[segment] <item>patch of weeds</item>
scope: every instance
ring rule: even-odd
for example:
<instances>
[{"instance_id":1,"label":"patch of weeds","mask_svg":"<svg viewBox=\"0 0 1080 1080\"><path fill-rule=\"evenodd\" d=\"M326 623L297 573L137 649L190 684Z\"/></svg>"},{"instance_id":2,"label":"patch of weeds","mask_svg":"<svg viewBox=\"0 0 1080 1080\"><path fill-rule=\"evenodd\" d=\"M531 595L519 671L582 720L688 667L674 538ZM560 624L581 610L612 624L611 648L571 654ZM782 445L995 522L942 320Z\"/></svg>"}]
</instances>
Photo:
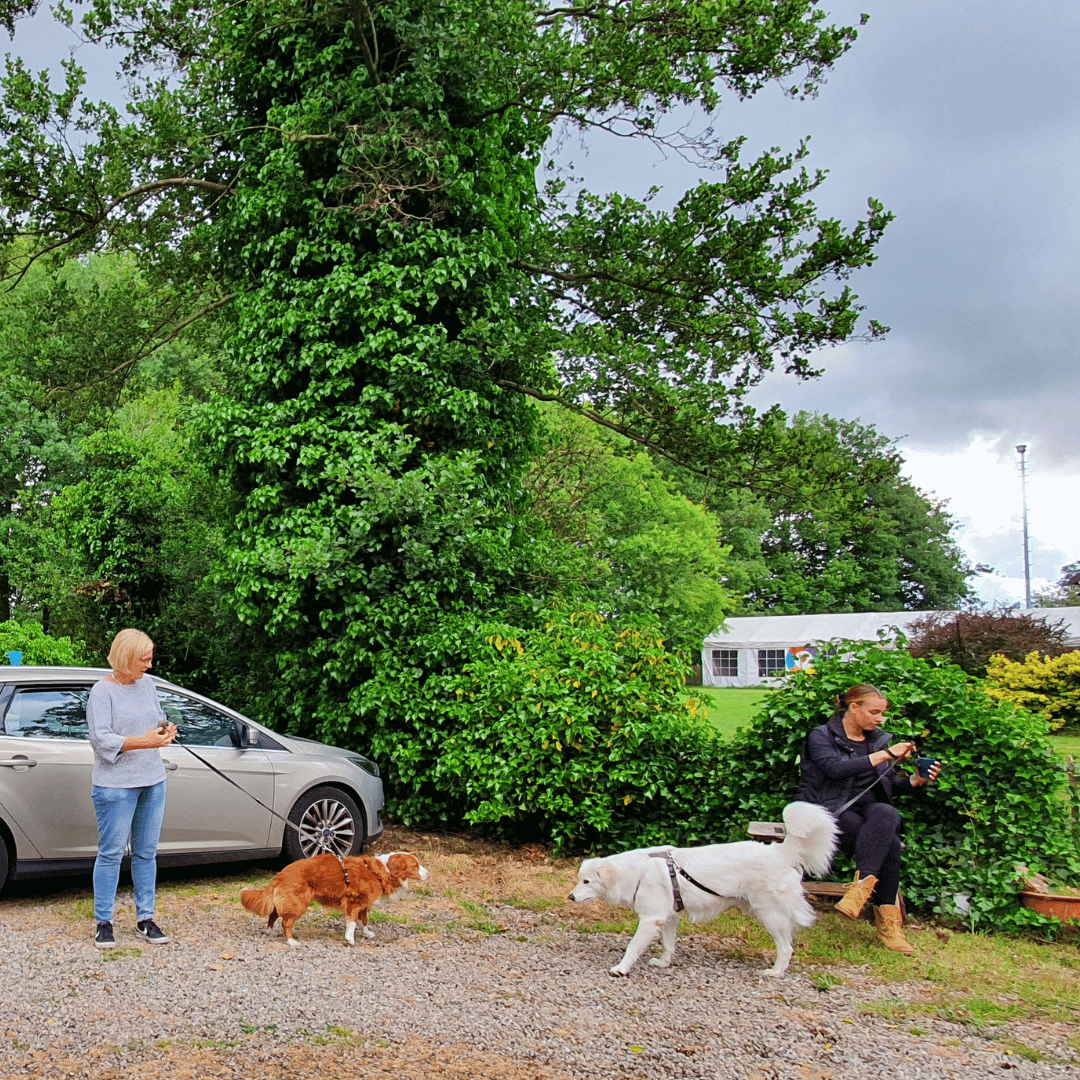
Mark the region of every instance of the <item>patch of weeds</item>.
<instances>
[{"instance_id":1,"label":"patch of weeds","mask_svg":"<svg viewBox=\"0 0 1080 1080\"><path fill-rule=\"evenodd\" d=\"M351 1029L329 1025L325 1034L315 1036L309 1040L314 1045L346 1045L361 1046L366 1045L367 1040L361 1036L357 1036Z\"/></svg>"},{"instance_id":2,"label":"patch of weeds","mask_svg":"<svg viewBox=\"0 0 1080 1080\"><path fill-rule=\"evenodd\" d=\"M469 928L492 934L502 933L505 929L490 919L489 914L483 906L472 901L462 899L459 903L462 909L474 917L463 924Z\"/></svg>"},{"instance_id":3,"label":"patch of weeds","mask_svg":"<svg viewBox=\"0 0 1080 1080\"><path fill-rule=\"evenodd\" d=\"M810 982L818 991L825 992L829 991L835 986L844 984L842 979L828 973L820 972L810 975Z\"/></svg>"},{"instance_id":4,"label":"patch of weeds","mask_svg":"<svg viewBox=\"0 0 1080 1080\"><path fill-rule=\"evenodd\" d=\"M915 1026L907 1027L907 1033L916 1036L924 1036L930 1033L926 1030Z\"/></svg>"},{"instance_id":5,"label":"patch of weeds","mask_svg":"<svg viewBox=\"0 0 1080 1080\"><path fill-rule=\"evenodd\" d=\"M1009 1053L1022 1057L1033 1062L1039 1062L1045 1059L1045 1054L1037 1048L1032 1047L1013 1039L1008 1039L1003 1041Z\"/></svg>"},{"instance_id":6,"label":"patch of weeds","mask_svg":"<svg viewBox=\"0 0 1080 1080\"><path fill-rule=\"evenodd\" d=\"M874 1015L896 1023L907 1021L914 1017L927 1015L933 1007L924 1004L899 1000L890 999L868 1002L860 1002L860 1012L870 1015Z\"/></svg>"},{"instance_id":7,"label":"patch of weeds","mask_svg":"<svg viewBox=\"0 0 1080 1080\"><path fill-rule=\"evenodd\" d=\"M406 924L409 922L408 916L402 915L390 914L380 911L372 911L369 914L369 921L373 923L378 923L385 922L389 923Z\"/></svg>"},{"instance_id":8,"label":"patch of weeds","mask_svg":"<svg viewBox=\"0 0 1080 1080\"><path fill-rule=\"evenodd\" d=\"M92 896L87 896L73 901L61 909L66 917L71 921L85 921L92 922L94 918L94 902Z\"/></svg>"},{"instance_id":9,"label":"patch of weeds","mask_svg":"<svg viewBox=\"0 0 1080 1080\"><path fill-rule=\"evenodd\" d=\"M1030 1014L1030 1010L1018 1004L1006 1004L978 997L960 997L954 996L939 1000L933 1008L939 1017L949 1022L960 1024L977 1033L985 1034L988 1028L1026 1017Z\"/></svg>"},{"instance_id":10,"label":"patch of weeds","mask_svg":"<svg viewBox=\"0 0 1080 1080\"><path fill-rule=\"evenodd\" d=\"M240 1028L244 1033L249 1035L263 1032L273 1034L278 1031L278 1025L274 1024L264 1025L240 1024Z\"/></svg>"},{"instance_id":11,"label":"patch of weeds","mask_svg":"<svg viewBox=\"0 0 1080 1080\"><path fill-rule=\"evenodd\" d=\"M143 949L136 947L113 947L115 948L101 950L101 958L103 962L113 962L126 957L141 957L143 954Z\"/></svg>"},{"instance_id":12,"label":"patch of weeds","mask_svg":"<svg viewBox=\"0 0 1080 1080\"><path fill-rule=\"evenodd\" d=\"M502 901L511 907L534 912L543 912L555 909L561 909L567 901L563 899L557 899L541 897L524 897L518 893Z\"/></svg>"}]
</instances>

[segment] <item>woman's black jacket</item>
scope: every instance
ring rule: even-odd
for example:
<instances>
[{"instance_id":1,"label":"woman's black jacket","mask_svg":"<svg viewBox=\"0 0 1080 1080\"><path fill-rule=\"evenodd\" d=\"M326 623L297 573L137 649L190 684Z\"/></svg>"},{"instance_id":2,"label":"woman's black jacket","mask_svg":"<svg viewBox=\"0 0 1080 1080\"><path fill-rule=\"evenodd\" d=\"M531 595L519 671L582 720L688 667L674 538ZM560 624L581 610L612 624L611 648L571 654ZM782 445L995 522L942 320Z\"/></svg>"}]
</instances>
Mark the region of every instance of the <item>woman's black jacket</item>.
<instances>
[{"instance_id":1,"label":"woman's black jacket","mask_svg":"<svg viewBox=\"0 0 1080 1080\"><path fill-rule=\"evenodd\" d=\"M797 799L824 806L834 813L850 799L873 783L875 770L882 778L874 788L875 800L890 802L893 795L911 791L910 777L891 768L892 762L884 762L876 767L869 764L868 755L885 748L893 737L891 733L878 729L866 732L865 754L861 745L857 748L845 738L842 712L837 712L824 724L812 730L804 742L800 759L801 783Z\"/></svg>"}]
</instances>

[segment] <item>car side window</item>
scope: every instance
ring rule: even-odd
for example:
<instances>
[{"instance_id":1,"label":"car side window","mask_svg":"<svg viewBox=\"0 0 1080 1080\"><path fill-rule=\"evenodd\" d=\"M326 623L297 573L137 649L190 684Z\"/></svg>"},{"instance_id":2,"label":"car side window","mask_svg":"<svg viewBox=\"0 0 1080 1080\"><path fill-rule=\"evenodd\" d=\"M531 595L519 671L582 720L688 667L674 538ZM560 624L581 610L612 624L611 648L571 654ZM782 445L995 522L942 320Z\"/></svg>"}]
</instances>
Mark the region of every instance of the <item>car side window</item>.
<instances>
[{"instance_id":1,"label":"car side window","mask_svg":"<svg viewBox=\"0 0 1080 1080\"><path fill-rule=\"evenodd\" d=\"M181 741L194 745L213 746L234 746L235 719L199 701L159 688L159 698L161 706L167 717L178 727Z\"/></svg>"},{"instance_id":2,"label":"car side window","mask_svg":"<svg viewBox=\"0 0 1080 1080\"><path fill-rule=\"evenodd\" d=\"M4 734L28 738L87 739L86 704L90 688L17 688L4 718Z\"/></svg>"}]
</instances>

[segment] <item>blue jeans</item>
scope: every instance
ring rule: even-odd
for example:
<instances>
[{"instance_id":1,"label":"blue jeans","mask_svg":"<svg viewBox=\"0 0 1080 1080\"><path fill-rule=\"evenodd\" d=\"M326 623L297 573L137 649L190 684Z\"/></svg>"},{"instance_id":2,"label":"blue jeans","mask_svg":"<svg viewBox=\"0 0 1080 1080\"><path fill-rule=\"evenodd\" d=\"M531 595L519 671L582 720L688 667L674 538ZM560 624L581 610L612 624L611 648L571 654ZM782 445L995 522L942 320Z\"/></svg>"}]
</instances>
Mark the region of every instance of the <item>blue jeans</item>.
<instances>
[{"instance_id":1,"label":"blue jeans","mask_svg":"<svg viewBox=\"0 0 1080 1080\"><path fill-rule=\"evenodd\" d=\"M122 859L130 836L132 853L131 869L136 907L136 922L154 918L156 893L156 857L166 802L166 780L151 786L135 788L92 787L92 797L98 824L99 842L93 873L95 919L99 922L112 922Z\"/></svg>"}]
</instances>

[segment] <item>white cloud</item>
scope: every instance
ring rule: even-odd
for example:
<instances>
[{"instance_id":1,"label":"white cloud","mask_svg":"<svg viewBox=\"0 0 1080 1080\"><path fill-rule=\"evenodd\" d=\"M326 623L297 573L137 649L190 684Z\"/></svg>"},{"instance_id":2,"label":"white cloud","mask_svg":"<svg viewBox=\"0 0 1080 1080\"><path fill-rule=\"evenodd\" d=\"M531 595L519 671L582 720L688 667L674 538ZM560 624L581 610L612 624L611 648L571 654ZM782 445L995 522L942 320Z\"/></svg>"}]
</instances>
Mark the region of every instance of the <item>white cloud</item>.
<instances>
[{"instance_id":1,"label":"white cloud","mask_svg":"<svg viewBox=\"0 0 1080 1080\"><path fill-rule=\"evenodd\" d=\"M987 601L1023 602L1025 595L1023 569L1022 494L1017 443L1026 442L1029 561L1032 593L1051 587L1056 582L1061 566L1080 558L1080 476L1064 468L1044 465L1038 441L981 433L972 436L966 445L944 450L902 444L906 475L921 489L948 501L948 507L958 522L957 538L972 562L990 563L998 572L974 580L980 596Z\"/></svg>"}]
</instances>

